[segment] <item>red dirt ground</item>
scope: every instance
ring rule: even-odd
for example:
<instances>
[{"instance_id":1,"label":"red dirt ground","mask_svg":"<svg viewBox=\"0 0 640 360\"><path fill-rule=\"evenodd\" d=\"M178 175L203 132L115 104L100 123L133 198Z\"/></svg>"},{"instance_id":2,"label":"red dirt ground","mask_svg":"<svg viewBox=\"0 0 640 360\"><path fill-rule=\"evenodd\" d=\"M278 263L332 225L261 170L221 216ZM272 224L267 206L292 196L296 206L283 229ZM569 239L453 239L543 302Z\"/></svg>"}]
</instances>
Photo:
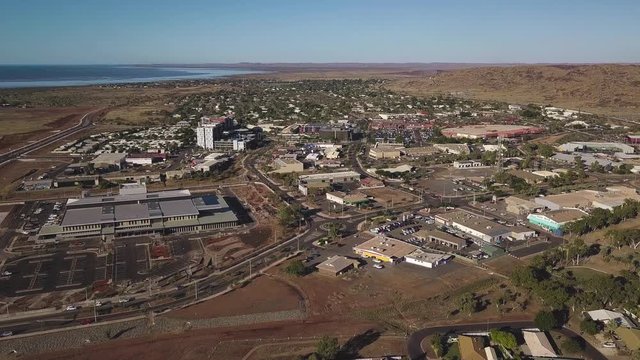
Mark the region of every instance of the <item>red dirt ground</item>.
<instances>
[{"instance_id":1,"label":"red dirt ground","mask_svg":"<svg viewBox=\"0 0 640 360\"><path fill-rule=\"evenodd\" d=\"M45 137L51 135L53 130L63 130L77 124L81 115L91 110L88 108L44 108L42 109L11 109L0 112L0 123L3 118L12 116L10 114L5 116L4 112L16 112L26 121L32 119L36 121L43 116L50 117L55 119L44 124L39 130L15 134L3 137L0 143L0 152L26 143L30 141L34 141Z\"/></svg>"},{"instance_id":2,"label":"red dirt ground","mask_svg":"<svg viewBox=\"0 0 640 360\"><path fill-rule=\"evenodd\" d=\"M281 280L272 277L262 276L246 286L229 293L196 305L170 313L170 316L183 319L208 318L246 314L279 311L288 310L292 310L300 307L300 302L304 299L294 287Z\"/></svg>"},{"instance_id":3,"label":"red dirt ground","mask_svg":"<svg viewBox=\"0 0 640 360\"><path fill-rule=\"evenodd\" d=\"M282 322L249 326L232 330L226 329L211 329L191 331L179 334L171 334L134 339L115 341L73 350L46 354L41 354L24 358L35 360L137 360L176 359L180 360L195 359L216 359L225 360L242 358L255 344L247 343L245 347L240 343L229 343L230 340L259 339L285 339L289 337L304 337L328 335L335 336L341 335L350 336L375 328L374 324L367 322L320 321L316 322L309 321L303 322Z\"/></svg>"}]
</instances>

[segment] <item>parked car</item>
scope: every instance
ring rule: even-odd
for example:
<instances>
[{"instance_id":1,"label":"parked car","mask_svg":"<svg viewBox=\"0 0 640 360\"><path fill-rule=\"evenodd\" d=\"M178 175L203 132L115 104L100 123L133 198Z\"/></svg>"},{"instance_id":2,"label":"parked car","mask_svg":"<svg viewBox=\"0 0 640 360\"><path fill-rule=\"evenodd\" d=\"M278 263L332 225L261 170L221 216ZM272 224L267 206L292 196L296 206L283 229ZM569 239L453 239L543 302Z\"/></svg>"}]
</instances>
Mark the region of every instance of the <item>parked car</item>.
<instances>
[{"instance_id":1,"label":"parked car","mask_svg":"<svg viewBox=\"0 0 640 360\"><path fill-rule=\"evenodd\" d=\"M374 264L373 267L377 269L382 269L385 267L381 264Z\"/></svg>"},{"instance_id":2,"label":"parked car","mask_svg":"<svg viewBox=\"0 0 640 360\"><path fill-rule=\"evenodd\" d=\"M65 309L65 311L73 311L78 310L78 307L74 305L68 305Z\"/></svg>"},{"instance_id":3,"label":"parked car","mask_svg":"<svg viewBox=\"0 0 640 360\"><path fill-rule=\"evenodd\" d=\"M0 333L0 337L5 337L12 336L13 334L13 332L11 331L2 331L4 332Z\"/></svg>"}]
</instances>

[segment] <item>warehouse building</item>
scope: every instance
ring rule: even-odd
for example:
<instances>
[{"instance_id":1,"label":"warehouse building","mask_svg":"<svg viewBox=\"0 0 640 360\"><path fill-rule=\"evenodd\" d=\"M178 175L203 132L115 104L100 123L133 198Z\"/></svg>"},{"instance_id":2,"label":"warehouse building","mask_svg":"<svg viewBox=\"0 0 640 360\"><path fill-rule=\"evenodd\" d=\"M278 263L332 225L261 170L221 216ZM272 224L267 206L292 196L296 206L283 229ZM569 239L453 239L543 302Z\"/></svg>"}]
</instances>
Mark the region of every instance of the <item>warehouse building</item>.
<instances>
[{"instance_id":1,"label":"warehouse building","mask_svg":"<svg viewBox=\"0 0 640 360\"><path fill-rule=\"evenodd\" d=\"M451 258L451 255L440 254L434 253L429 253L424 251L420 249L418 249L405 256L405 261L408 263L428 268L434 268L439 265L444 264Z\"/></svg>"},{"instance_id":2,"label":"warehouse building","mask_svg":"<svg viewBox=\"0 0 640 360\"><path fill-rule=\"evenodd\" d=\"M349 193L348 194L343 192L337 191L333 192L327 192L326 195L327 200L334 203L342 205L353 206L357 206L366 203L371 199L365 194L357 191Z\"/></svg>"},{"instance_id":3,"label":"warehouse building","mask_svg":"<svg viewBox=\"0 0 640 360\"><path fill-rule=\"evenodd\" d=\"M554 210L543 213L539 213L531 214L527 216L529 223L538 226L559 236L563 235L563 228L568 224L574 221L578 220L587 215L587 213L578 209L562 209L560 210Z\"/></svg>"},{"instance_id":4,"label":"warehouse building","mask_svg":"<svg viewBox=\"0 0 640 360\"><path fill-rule=\"evenodd\" d=\"M525 215L542 210L545 206L526 199L524 199L514 196L509 196L504 199L506 206L507 204L506 210L511 213L519 215Z\"/></svg>"},{"instance_id":5,"label":"warehouse building","mask_svg":"<svg viewBox=\"0 0 640 360\"><path fill-rule=\"evenodd\" d=\"M101 171L105 171L120 170L126 166L126 161L127 153L102 153L95 158L89 162L95 169Z\"/></svg>"},{"instance_id":6,"label":"warehouse building","mask_svg":"<svg viewBox=\"0 0 640 360\"><path fill-rule=\"evenodd\" d=\"M460 210L457 210L446 213L435 215L436 222L453 228L479 239L488 242L499 242L504 239L508 239L511 234L511 230L507 227L473 214Z\"/></svg>"},{"instance_id":7,"label":"warehouse building","mask_svg":"<svg viewBox=\"0 0 640 360\"><path fill-rule=\"evenodd\" d=\"M283 157L275 158L273 165L275 169L272 173L282 173L280 174L288 173L304 172L304 167L303 163L294 158Z\"/></svg>"},{"instance_id":8,"label":"warehouse building","mask_svg":"<svg viewBox=\"0 0 640 360\"><path fill-rule=\"evenodd\" d=\"M452 144L449 143L445 144L434 144L433 147L447 154L462 155L468 154L470 153L470 149L468 145L466 144Z\"/></svg>"},{"instance_id":9,"label":"warehouse building","mask_svg":"<svg viewBox=\"0 0 640 360\"><path fill-rule=\"evenodd\" d=\"M491 124L487 125L471 125L444 129L441 131L443 136L449 137L460 138L476 139L497 138L495 137L510 138L526 135L542 133L545 129L530 126L510 125Z\"/></svg>"},{"instance_id":10,"label":"warehouse building","mask_svg":"<svg viewBox=\"0 0 640 360\"><path fill-rule=\"evenodd\" d=\"M378 147L371 148L369 152L369 156L374 159L392 159L399 158L401 154L400 149L394 148L392 147L380 146Z\"/></svg>"},{"instance_id":11,"label":"warehouse building","mask_svg":"<svg viewBox=\"0 0 640 360\"><path fill-rule=\"evenodd\" d=\"M350 183L357 182L360 178L360 174L354 171L343 171L339 172L302 175L299 176L298 187L301 192L307 196L309 188L326 188L331 186L331 184Z\"/></svg>"},{"instance_id":12,"label":"warehouse building","mask_svg":"<svg viewBox=\"0 0 640 360\"><path fill-rule=\"evenodd\" d=\"M449 247L455 250L459 250L467 246L467 241L464 239L455 236L440 230L428 230L424 229L415 233L415 237L419 239L424 240L438 244L444 246Z\"/></svg>"},{"instance_id":13,"label":"warehouse building","mask_svg":"<svg viewBox=\"0 0 640 360\"><path fill-rule=\"evenodd\" d=\"M176 233L227 228L239 225L238 217L229 207L224 198L214 195L194 196L187 190L177 190L147 193L145 185L129 184L122 187L120 194L113 196L90 197L78 199L68 199L61 224L43 226L36 239L43 242L61 239L70 239L88 237L100 237L104 239L125 236Z\"/></svg>"},{"instance_id":14,"label":"warehouse building","mask_svg":"<svg viewBox=\"0 0 640 360\"><path fill-rule=\"evenodd\" d=\"M391 263L396 263L402 261L404 257L419 249L419 247L399 240L382 236L377 236L353 248L355 253L365 258L370 258L377 259L384 262Z\"/></svg>"},{"instance_id":15,"label":"warehouse building","mask_svg":"<svg viewBox=\"0 0 640 360\"><path fill-rule=\"evenodd\" d=\"M621 152L625 154L631 154L635 152L634 146L627 145L622 143L604 142L570 142L558 146L557 149L564 152L592 151L597 152L601 151L608 152Z\"/></svg>"},{"instance_id":16,"label":"warehouse building","mask_svg":"<svg viewBox=\"0 0 640 360\"><path fill-rule=\"evenodd\" d=\"M601 208L611 210L615 207L623 204L626 199L630 199L640 201L640 195L637 194L636 189L622 186L607 187L606 192L591 190L582 190L564 194L549 195L545 197L537 197L533 200L538 204L552 210L557 210L567 208L578 208L582 209L597 208Z\"/></svg>"},{"instance_id":17,"label":"warehouse building","mask_svg":"<svg viewBox=\"0 0 640 360\"><path fill-rule=\"evenodd\" d=\"M342 274L350 270L358 267L359 263L357 260L352 259L342 256L335 255L330 257L325 261L315 266L321 275L326 275L334 277Z\"/></svg>"}]
</instances>

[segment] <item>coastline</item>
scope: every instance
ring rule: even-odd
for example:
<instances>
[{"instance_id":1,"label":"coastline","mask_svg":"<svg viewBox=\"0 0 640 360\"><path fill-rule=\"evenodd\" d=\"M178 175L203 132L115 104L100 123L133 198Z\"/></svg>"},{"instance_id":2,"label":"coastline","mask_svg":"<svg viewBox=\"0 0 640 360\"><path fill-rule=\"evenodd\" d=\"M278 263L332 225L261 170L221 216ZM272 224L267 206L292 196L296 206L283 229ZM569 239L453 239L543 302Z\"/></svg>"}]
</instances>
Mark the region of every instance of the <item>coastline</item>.
<instances>
[{"instance_id":1,"label":"coastline","mask_svg":"<svg viewBox=\"0 0 640 360\"><path fill-rule=\"evenodd\" d=\"M0 81L0 92L4 90L37 89L73 88L74 87L95 87L126 86L163 83L173 83L199 81L208 81L225 78L242 77L250 75L263 74L265 71L244 69L197 68L188 68L164 66L162 67L152 67L146 66L147 69L167 70L171 75L161 76L120 77L114 76L111 79L104 76L97 76L91 79L55 79L3 81ZM136 65L114 65L112 69L123 68L136 68Z\"/></svg>"}]
</instances>

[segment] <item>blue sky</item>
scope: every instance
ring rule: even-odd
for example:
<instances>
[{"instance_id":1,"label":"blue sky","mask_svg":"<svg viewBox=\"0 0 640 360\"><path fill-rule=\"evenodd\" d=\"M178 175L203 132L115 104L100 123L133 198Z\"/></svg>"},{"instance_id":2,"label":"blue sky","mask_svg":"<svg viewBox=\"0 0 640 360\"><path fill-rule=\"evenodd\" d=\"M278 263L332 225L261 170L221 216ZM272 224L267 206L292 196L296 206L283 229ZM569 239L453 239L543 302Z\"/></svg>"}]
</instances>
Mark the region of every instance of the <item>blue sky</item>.
<instances>
[{"instance_id":1,"label":"blue sky","mask_svg":"<svg viewBox=\"0 0 640 360\"><path fill-rule=\"evenodd\" d=\"M640 1L636 0L312 0L184 0L3 0L0 6L0 64L109 64L156 63L271 62L640 62Z\"/></svg>"}]
</instances>

